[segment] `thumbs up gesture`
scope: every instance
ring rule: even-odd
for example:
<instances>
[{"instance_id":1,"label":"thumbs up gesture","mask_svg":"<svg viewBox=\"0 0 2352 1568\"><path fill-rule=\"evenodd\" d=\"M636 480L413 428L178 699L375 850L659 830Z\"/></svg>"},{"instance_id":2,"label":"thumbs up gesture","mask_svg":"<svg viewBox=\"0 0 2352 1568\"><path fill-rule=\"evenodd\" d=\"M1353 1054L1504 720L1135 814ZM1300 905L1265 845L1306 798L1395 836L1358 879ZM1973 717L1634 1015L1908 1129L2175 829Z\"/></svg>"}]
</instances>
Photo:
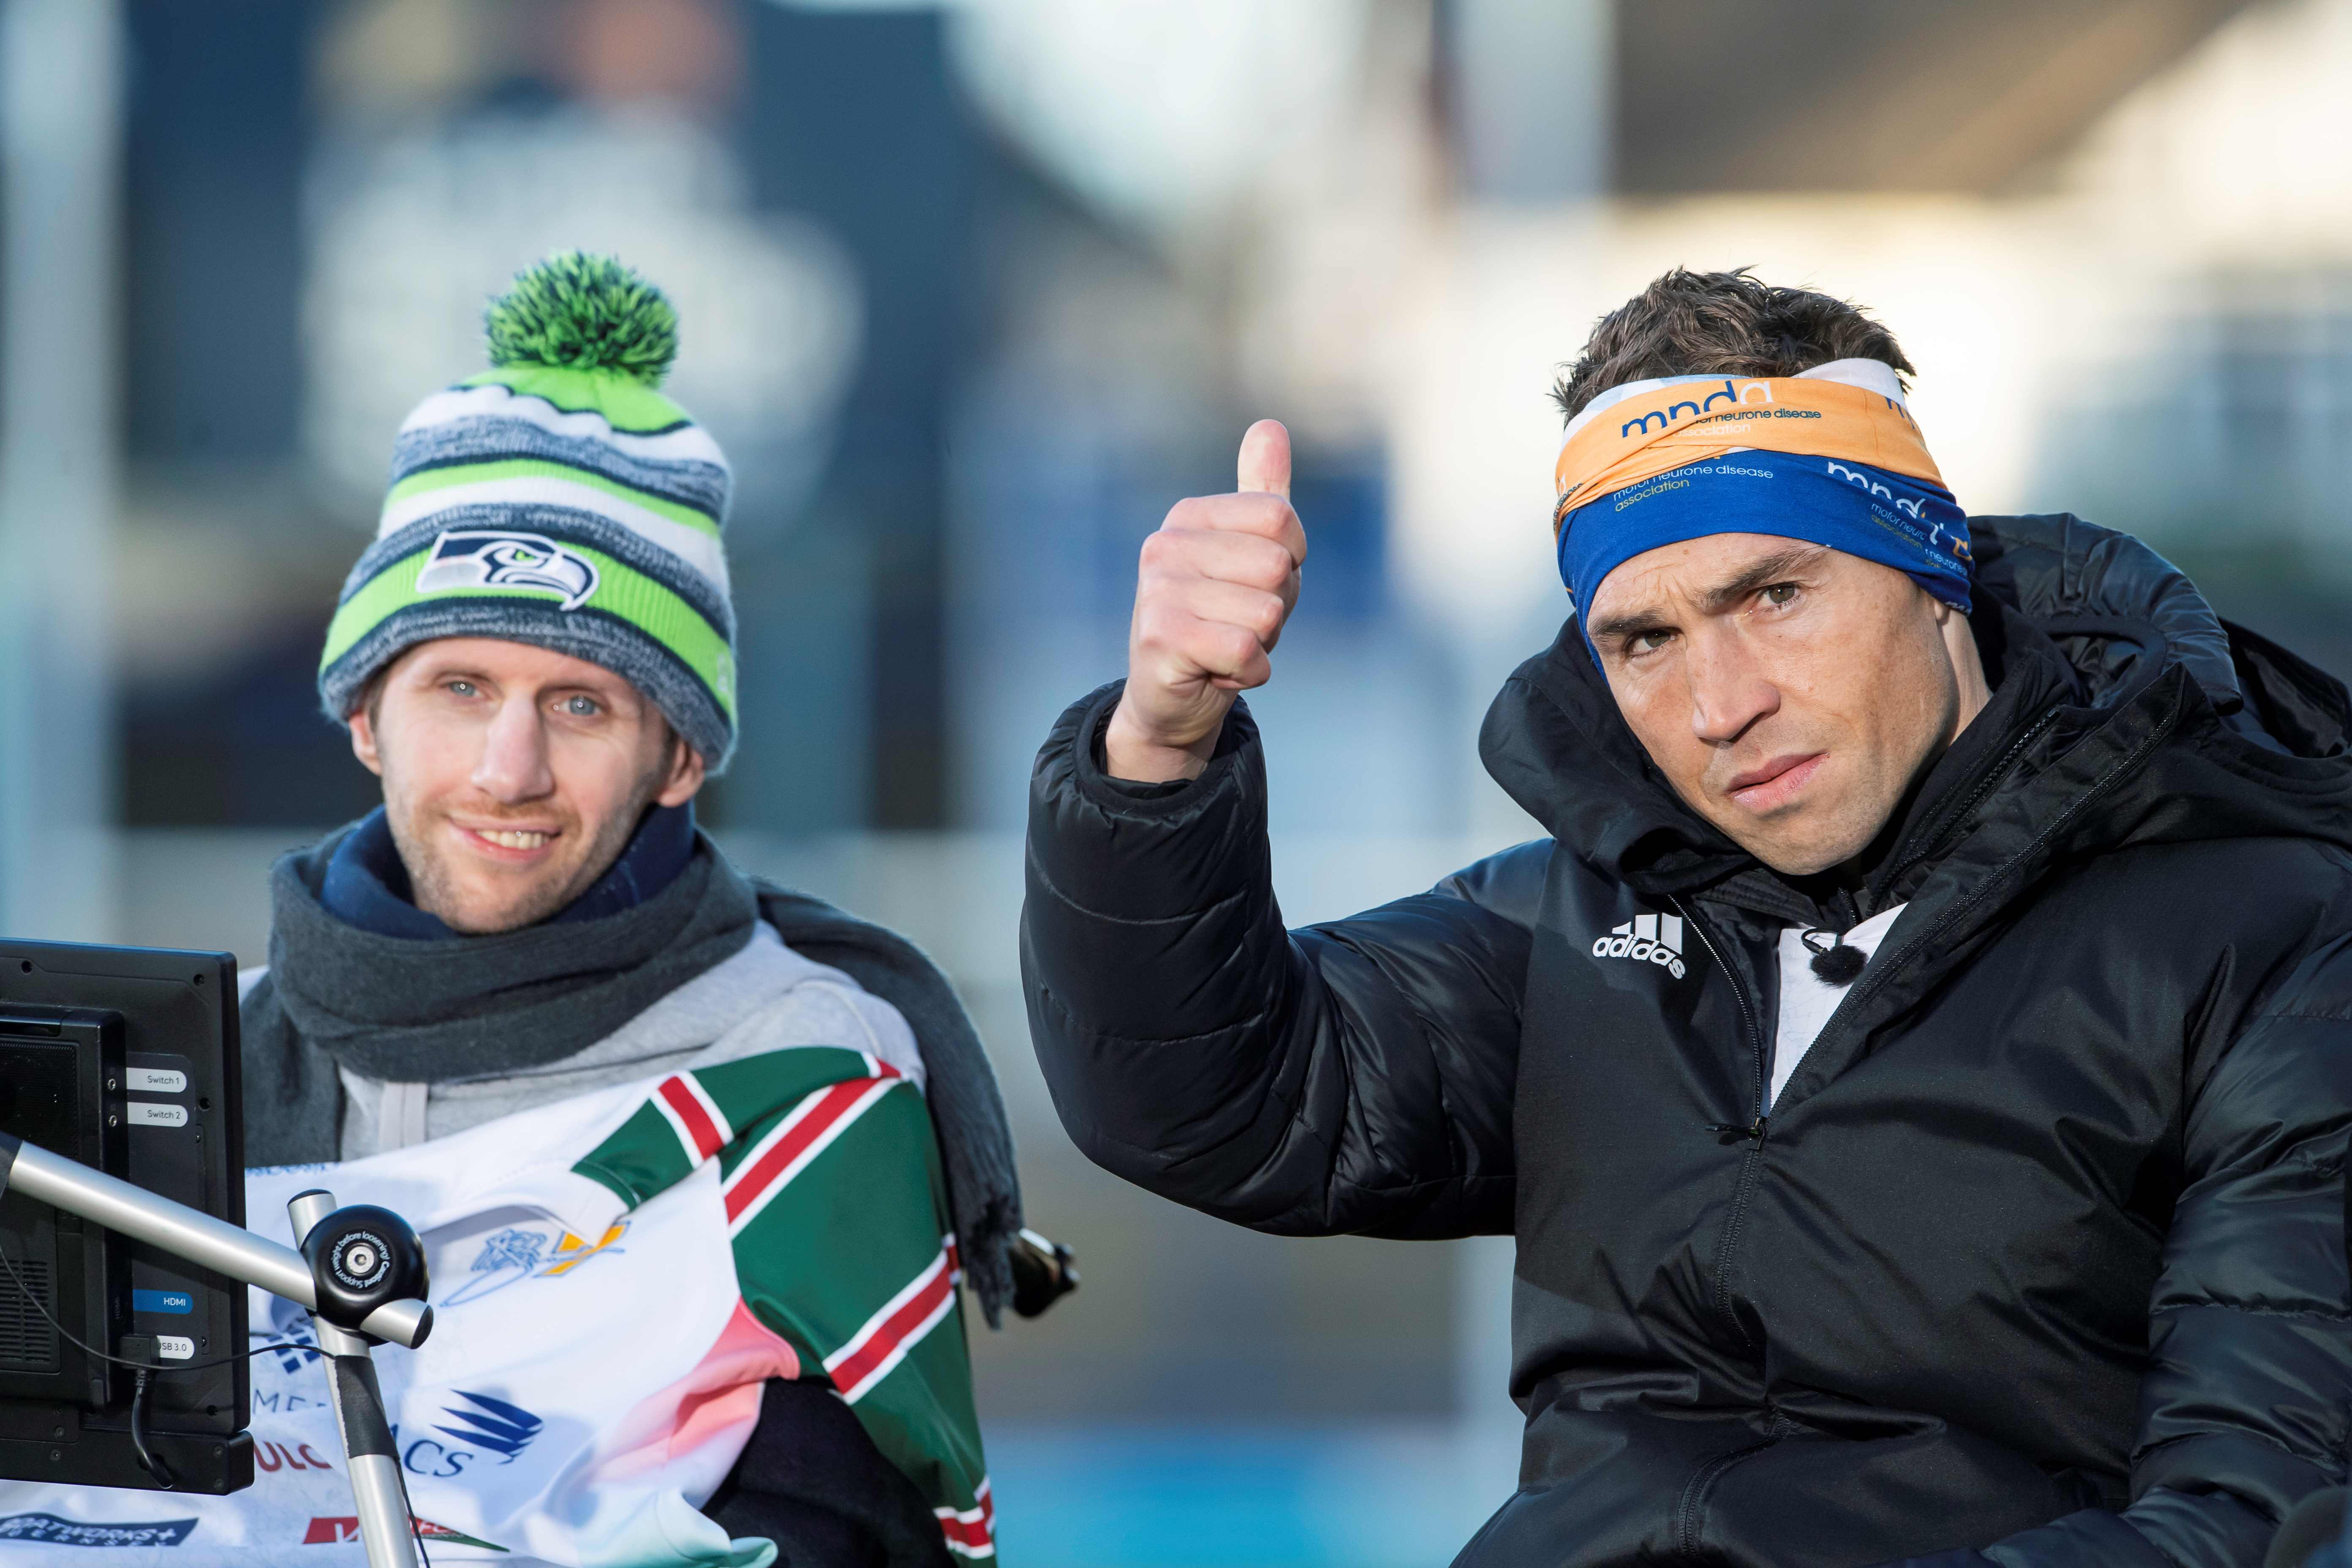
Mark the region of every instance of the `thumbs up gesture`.
<instances>
[{"instance_id":1,"label":"thumbs up gesture","mask_svg":"<svg viewBox=\"0 0 2352 1568\"><path fill-rule=\"evenodd\" d=\"M1290 438L1282 424L1267 418L1250 426L1239 448L1237 493L1181 500L1142 546L1131 631L1128 682L1105 734L1107 772L1139 783L1196 777L1205 769L1236 694L1270 679L1270 656L1297 597L1307 548L1303 528L1289 504Z\"/></svg>"}]
</instances>

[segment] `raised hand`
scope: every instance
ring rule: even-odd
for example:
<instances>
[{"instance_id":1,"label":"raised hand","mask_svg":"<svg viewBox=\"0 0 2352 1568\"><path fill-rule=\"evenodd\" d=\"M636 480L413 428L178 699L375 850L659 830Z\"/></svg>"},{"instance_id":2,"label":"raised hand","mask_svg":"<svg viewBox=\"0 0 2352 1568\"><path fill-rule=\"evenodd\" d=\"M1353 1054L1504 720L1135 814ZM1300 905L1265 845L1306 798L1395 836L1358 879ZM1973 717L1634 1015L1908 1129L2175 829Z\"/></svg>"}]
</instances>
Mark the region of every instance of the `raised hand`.
<instances>
[{"instance_id":1,"label":"raised hand","mask_svg":"<svg viewBox=\"0 0 2352 1568\"><path fill-rule=\"evenodd\" d=\"M1141 549L1127 686L1105 734L1107 771L1115 777L1148 783L1197 776L1207 765L1235 694L1270 679L1270 655L1297 601L1307 548L1303 528L1288 502L1291 458L1288 433L1279 422L1266 418L1244 434L1237 462L1237 493L1180 500Z\"/></svg>"}]
</instances>

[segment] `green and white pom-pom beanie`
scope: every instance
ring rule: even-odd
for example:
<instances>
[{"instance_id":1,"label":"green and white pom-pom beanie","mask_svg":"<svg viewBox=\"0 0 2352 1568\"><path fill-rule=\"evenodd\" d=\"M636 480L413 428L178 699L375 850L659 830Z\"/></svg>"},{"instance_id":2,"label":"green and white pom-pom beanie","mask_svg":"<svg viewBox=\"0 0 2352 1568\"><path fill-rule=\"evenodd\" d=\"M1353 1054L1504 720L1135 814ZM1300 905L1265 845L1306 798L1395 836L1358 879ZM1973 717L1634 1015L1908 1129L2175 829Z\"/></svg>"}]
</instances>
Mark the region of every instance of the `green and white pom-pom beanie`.
<instances>
[{"instance_id":1,"label":"green and white pom-pom beanie","mask_svg":"<svg viewBox=\"0 0 2352 1568\"><path fill-rule=\"evenodd\" d=\"M486 314L492 369L425 398L401 426L376 538L347 576L322 656L318 685L328 715L347 723L372 677L414 644L447 637L489 637L528 643L594 662L624 677L653 701L716 773L732 752L736 728L734 619L721 533L732 478L718 444L657 389L677 353L677 316L664 294L613 258L566 251L523 273Z\"/></svg>"}]
</instances>

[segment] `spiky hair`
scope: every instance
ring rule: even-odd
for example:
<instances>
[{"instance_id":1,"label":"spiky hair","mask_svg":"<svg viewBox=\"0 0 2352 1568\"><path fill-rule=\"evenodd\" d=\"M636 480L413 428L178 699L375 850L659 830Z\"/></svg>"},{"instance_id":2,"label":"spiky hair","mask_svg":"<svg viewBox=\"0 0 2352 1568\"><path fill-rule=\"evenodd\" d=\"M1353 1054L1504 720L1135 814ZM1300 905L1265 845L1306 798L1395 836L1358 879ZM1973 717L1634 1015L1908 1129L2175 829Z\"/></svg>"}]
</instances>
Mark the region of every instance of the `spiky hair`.
<instances>
[{"instance_id":1,"label":"spiky hair","mask_svg":"<svg viewBox=\"0 0 2352 1568\"><path fill-rule=\"evenodd\" d=\"M1677 374L1723 374L1749 377L1790 376L1841 358L1870 358L1888 364L1901 377L1916 372L1891 333L1853 304L1810 290L1766 285L1743 268L1727 272L1693 272L1678 267L1654 280L1639 295L1601 319L1580 356L1552 391L1565 418L1571 418L1600 393L1628 383Z\"/></svg>"},{"instance_id":2,"label":"spiky hair","mask_svg":"<svg viewBox=\"0 0 2352 1568\"><path fill-rule=\"evenodd\" d=\"M613 371L657 387L670 370L677 350L677 315L664 292L614 258L571 250L557 252L518 275L508 292L488 303L485 319L491 363L500 368L532 363L572 369Z\"/></svg>"}]
</instances>

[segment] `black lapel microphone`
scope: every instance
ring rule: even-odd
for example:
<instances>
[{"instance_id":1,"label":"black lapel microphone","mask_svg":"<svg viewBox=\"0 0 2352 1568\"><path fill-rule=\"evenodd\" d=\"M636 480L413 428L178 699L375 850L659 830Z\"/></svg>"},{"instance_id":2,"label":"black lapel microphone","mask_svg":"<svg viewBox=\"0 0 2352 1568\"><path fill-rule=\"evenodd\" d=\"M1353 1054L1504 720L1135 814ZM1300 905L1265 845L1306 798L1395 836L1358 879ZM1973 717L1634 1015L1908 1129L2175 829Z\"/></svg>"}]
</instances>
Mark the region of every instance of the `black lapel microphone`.
<instances>
[{"instance_id":1,"label":"black lapel microphone","mask_svg":"<svg viewBox=\"0 0 2352 1568\"><path fill-rule=\"evenodd\" d=\"M1810 928L1801 932L1801 940L1812 952L1809 966L1816 975L1827 984L1841 986L1848 985L1864 972L1868 956L1861 950L1845 942L1843 934L1824 928Z\"/></svg>"}]
</instances>

